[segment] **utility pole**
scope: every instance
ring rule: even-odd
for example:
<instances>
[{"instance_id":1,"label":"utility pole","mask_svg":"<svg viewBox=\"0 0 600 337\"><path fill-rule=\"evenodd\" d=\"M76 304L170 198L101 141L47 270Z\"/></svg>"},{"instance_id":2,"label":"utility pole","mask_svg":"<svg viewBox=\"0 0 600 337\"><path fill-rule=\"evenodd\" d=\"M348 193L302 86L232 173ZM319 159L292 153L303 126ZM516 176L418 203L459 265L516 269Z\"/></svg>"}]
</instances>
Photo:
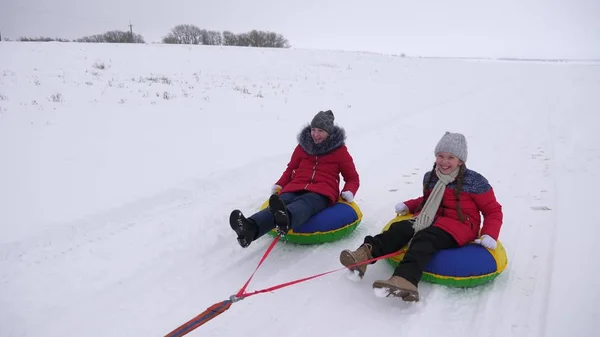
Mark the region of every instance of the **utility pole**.
<instances>
[{"instance_id":1,"label":"utility pole","mask_svg":"<svg viewBox=\"0 0 600 337\"><path fill-rule=\"evenodd\" d=\"M134 41L133 36L133 32L132 28L133 26L130 21L129 25L130 31L130 43L133 43Z\"/></svg>"}]
</instances>

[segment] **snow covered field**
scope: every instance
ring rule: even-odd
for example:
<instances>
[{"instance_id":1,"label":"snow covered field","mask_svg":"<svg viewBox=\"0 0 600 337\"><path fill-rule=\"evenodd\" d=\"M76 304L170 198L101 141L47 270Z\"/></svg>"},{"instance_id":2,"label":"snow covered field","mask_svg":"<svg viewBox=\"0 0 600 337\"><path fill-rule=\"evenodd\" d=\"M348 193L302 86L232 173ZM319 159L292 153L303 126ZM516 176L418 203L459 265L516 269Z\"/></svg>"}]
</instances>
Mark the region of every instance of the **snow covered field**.
<instances>
[{"instance_id":1,"label":"snow covered field","mask_svg":"<svg viewBox=\"0 0 600 337\"><path fill-rule=\"evenodd\" d=\"M500 238L508 253L509 267L493 283L466 291L421 283L421 302L406 304L395 298L376 298L370 286L374 280L390 277L392 270L384 261L370 267L364 280L352 283L343 271L236 303L227 311L188 336L393 336L592 336L600 314L600 270L596 248L600 232L596 192L600 184L594 173L600 165L600 63L533 62L404 58L366 53L161 45L110 45L2 42L0 50L0 336L163 336L211 305L236 293L253 271L272 238L266 236L245 249L240 248L227 222L230 210L240 208L249 215L268 197L270 187L283 171L296 142L296 134L319 110L332 109L338 124L346 129L349 148L362 179L356 199L365 216L354 235L338 242L312 247L279 243L252 280L250 291L341 267L337 259L342 248L357 248L365 234L377 233L394 215L394 203L420 195L422 175L432 167L434 147L444 131L463 132L469 143L468 166L488 177L504 210L505 221Z\"/></svg>"}]
</instances>

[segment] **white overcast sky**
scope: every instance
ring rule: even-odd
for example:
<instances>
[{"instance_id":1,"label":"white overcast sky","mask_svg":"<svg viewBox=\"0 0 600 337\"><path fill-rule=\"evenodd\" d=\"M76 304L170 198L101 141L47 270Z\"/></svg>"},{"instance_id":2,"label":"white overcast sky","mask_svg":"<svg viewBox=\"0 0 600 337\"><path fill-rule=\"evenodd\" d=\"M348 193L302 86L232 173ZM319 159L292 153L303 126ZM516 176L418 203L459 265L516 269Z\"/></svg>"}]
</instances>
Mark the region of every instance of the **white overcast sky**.
<instances>
[{"instance_id":1,"label":"white overcast sky","mask_svg":"<svg viewBox=\"0 0 600 337\"><path fill-rule=\"evenodd\" d=\"M130 20L135 32L141 34L147 42L158 42L174 25L186 23L213 30L228 30L238 33L254 29L275 31L287 37L294 48L341 49L432 56L461 56L600 59L600 0L359 0L0 0L0 30L4 36L13 39L23 36L42 36L76 38L116 29L127 30Z\"/></svg>"}]
</instances>

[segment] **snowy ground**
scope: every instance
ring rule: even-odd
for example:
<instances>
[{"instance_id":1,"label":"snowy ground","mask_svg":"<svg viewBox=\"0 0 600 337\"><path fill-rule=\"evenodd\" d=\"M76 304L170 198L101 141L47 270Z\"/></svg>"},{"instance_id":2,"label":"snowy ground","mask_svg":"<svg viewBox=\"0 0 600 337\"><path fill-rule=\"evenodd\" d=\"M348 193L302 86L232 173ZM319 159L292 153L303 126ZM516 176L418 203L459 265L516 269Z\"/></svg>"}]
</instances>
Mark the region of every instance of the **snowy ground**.
<instances>
[{"instance_id":1,"label":"snowy ground","mask_svg":"<svg viewBox=\"0 0 600 337\"><path fill-rule=\"evenodd\" d=\"M370 267L364 280L352 283L343 271L236 303L227 312L194 331L189 336L306 336L307 331L315 336L591 336L600 315L598 307L600 275L595 247L600 234L595 193L600 184L594 173L600 165L600 64L399 58L365 53L150 45L94 45L47 43L0 43L0 312L0 336L162 336L210 306L236 293L250 275L272 239L265 237L243 250L226 222L231 209L240 208L249 214L262 204L287 163L300 129L318 110L333 109L338 125L345 127L362 183L356 198L364 213L363 223L349 239L312 248L279 243L249 285L250 291L337 268L339 250L358 247L364 235L378 232L394 215L394 203L420 194L422 176L433 164L433 148L444 131L463 132L470 141L468 165L486 176L494 186L506 216L500 239L508 251L509 267L491 284L467 291L421 283L421 302L413 304L373 296L372 281L389 277L392 268L383 262Z\"/></svg>"}]
</instances>

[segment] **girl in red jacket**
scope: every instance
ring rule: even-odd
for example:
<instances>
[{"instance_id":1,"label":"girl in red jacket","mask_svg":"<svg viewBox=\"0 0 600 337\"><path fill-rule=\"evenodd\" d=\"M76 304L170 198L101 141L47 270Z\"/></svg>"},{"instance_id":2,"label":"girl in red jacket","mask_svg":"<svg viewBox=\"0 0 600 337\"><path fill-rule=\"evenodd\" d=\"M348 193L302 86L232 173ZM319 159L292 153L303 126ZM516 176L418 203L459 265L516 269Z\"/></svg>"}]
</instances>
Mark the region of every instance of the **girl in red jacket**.
<instances>
[{"instance_id":1,"label":"girl in red jacket","mask_svg":"<svg viewBox=\"0 0 600 337\"><path fill-rule=\"evenodd\" d=\"M412 219L400 221L392 224L388 230L378 235L365 237L364 242L356 251L343 250L340 255L340 262L347 267L366 260L392 253L409 244L408 251L390 279L374 282L373 287L388 290L388 296L397 296L406 301L418 301L419 297L417 286L425 267L435 253L443 249L459 247L473 241L490 249L495 249L503 219L502 206L497 202L493 189L485 178L477 172L466 168L467 152L466 138L461 134L446 132L437 145L434 152L436 160L432 171L426 173L424 177L423 196L397 204L395 208L397 213L404 215L408 212L417 216ZM366 271L367 264L348 268L357 271L361 279ZM484 218L479 239L481 218L480 212Z\"/></svg>"},{"instance_id":2,"label":"girl in red jacket","mask_svg":"<svg viewBox=\"0 0 600 337\"><path fill-rule=\"evenodd\" d=\"M359 187L359 177L352 158L345 144L346 137L344 129L334 125L334 116L331 110L318 112L309 125L303 128L298 136L298 143L285 170L282 175L272 188L268 208L258 212L248 218L244 217L241 211L236 209L230 214L230 226L236 233L238 242L243 248L248 247L250 243L275 228L284 236L289 230L303 225L310 217L337 202L340 195L340 174L344 177L345 184L341 192L341 197L348 202L352 201Z\"/></svg>"}]
</instances>

